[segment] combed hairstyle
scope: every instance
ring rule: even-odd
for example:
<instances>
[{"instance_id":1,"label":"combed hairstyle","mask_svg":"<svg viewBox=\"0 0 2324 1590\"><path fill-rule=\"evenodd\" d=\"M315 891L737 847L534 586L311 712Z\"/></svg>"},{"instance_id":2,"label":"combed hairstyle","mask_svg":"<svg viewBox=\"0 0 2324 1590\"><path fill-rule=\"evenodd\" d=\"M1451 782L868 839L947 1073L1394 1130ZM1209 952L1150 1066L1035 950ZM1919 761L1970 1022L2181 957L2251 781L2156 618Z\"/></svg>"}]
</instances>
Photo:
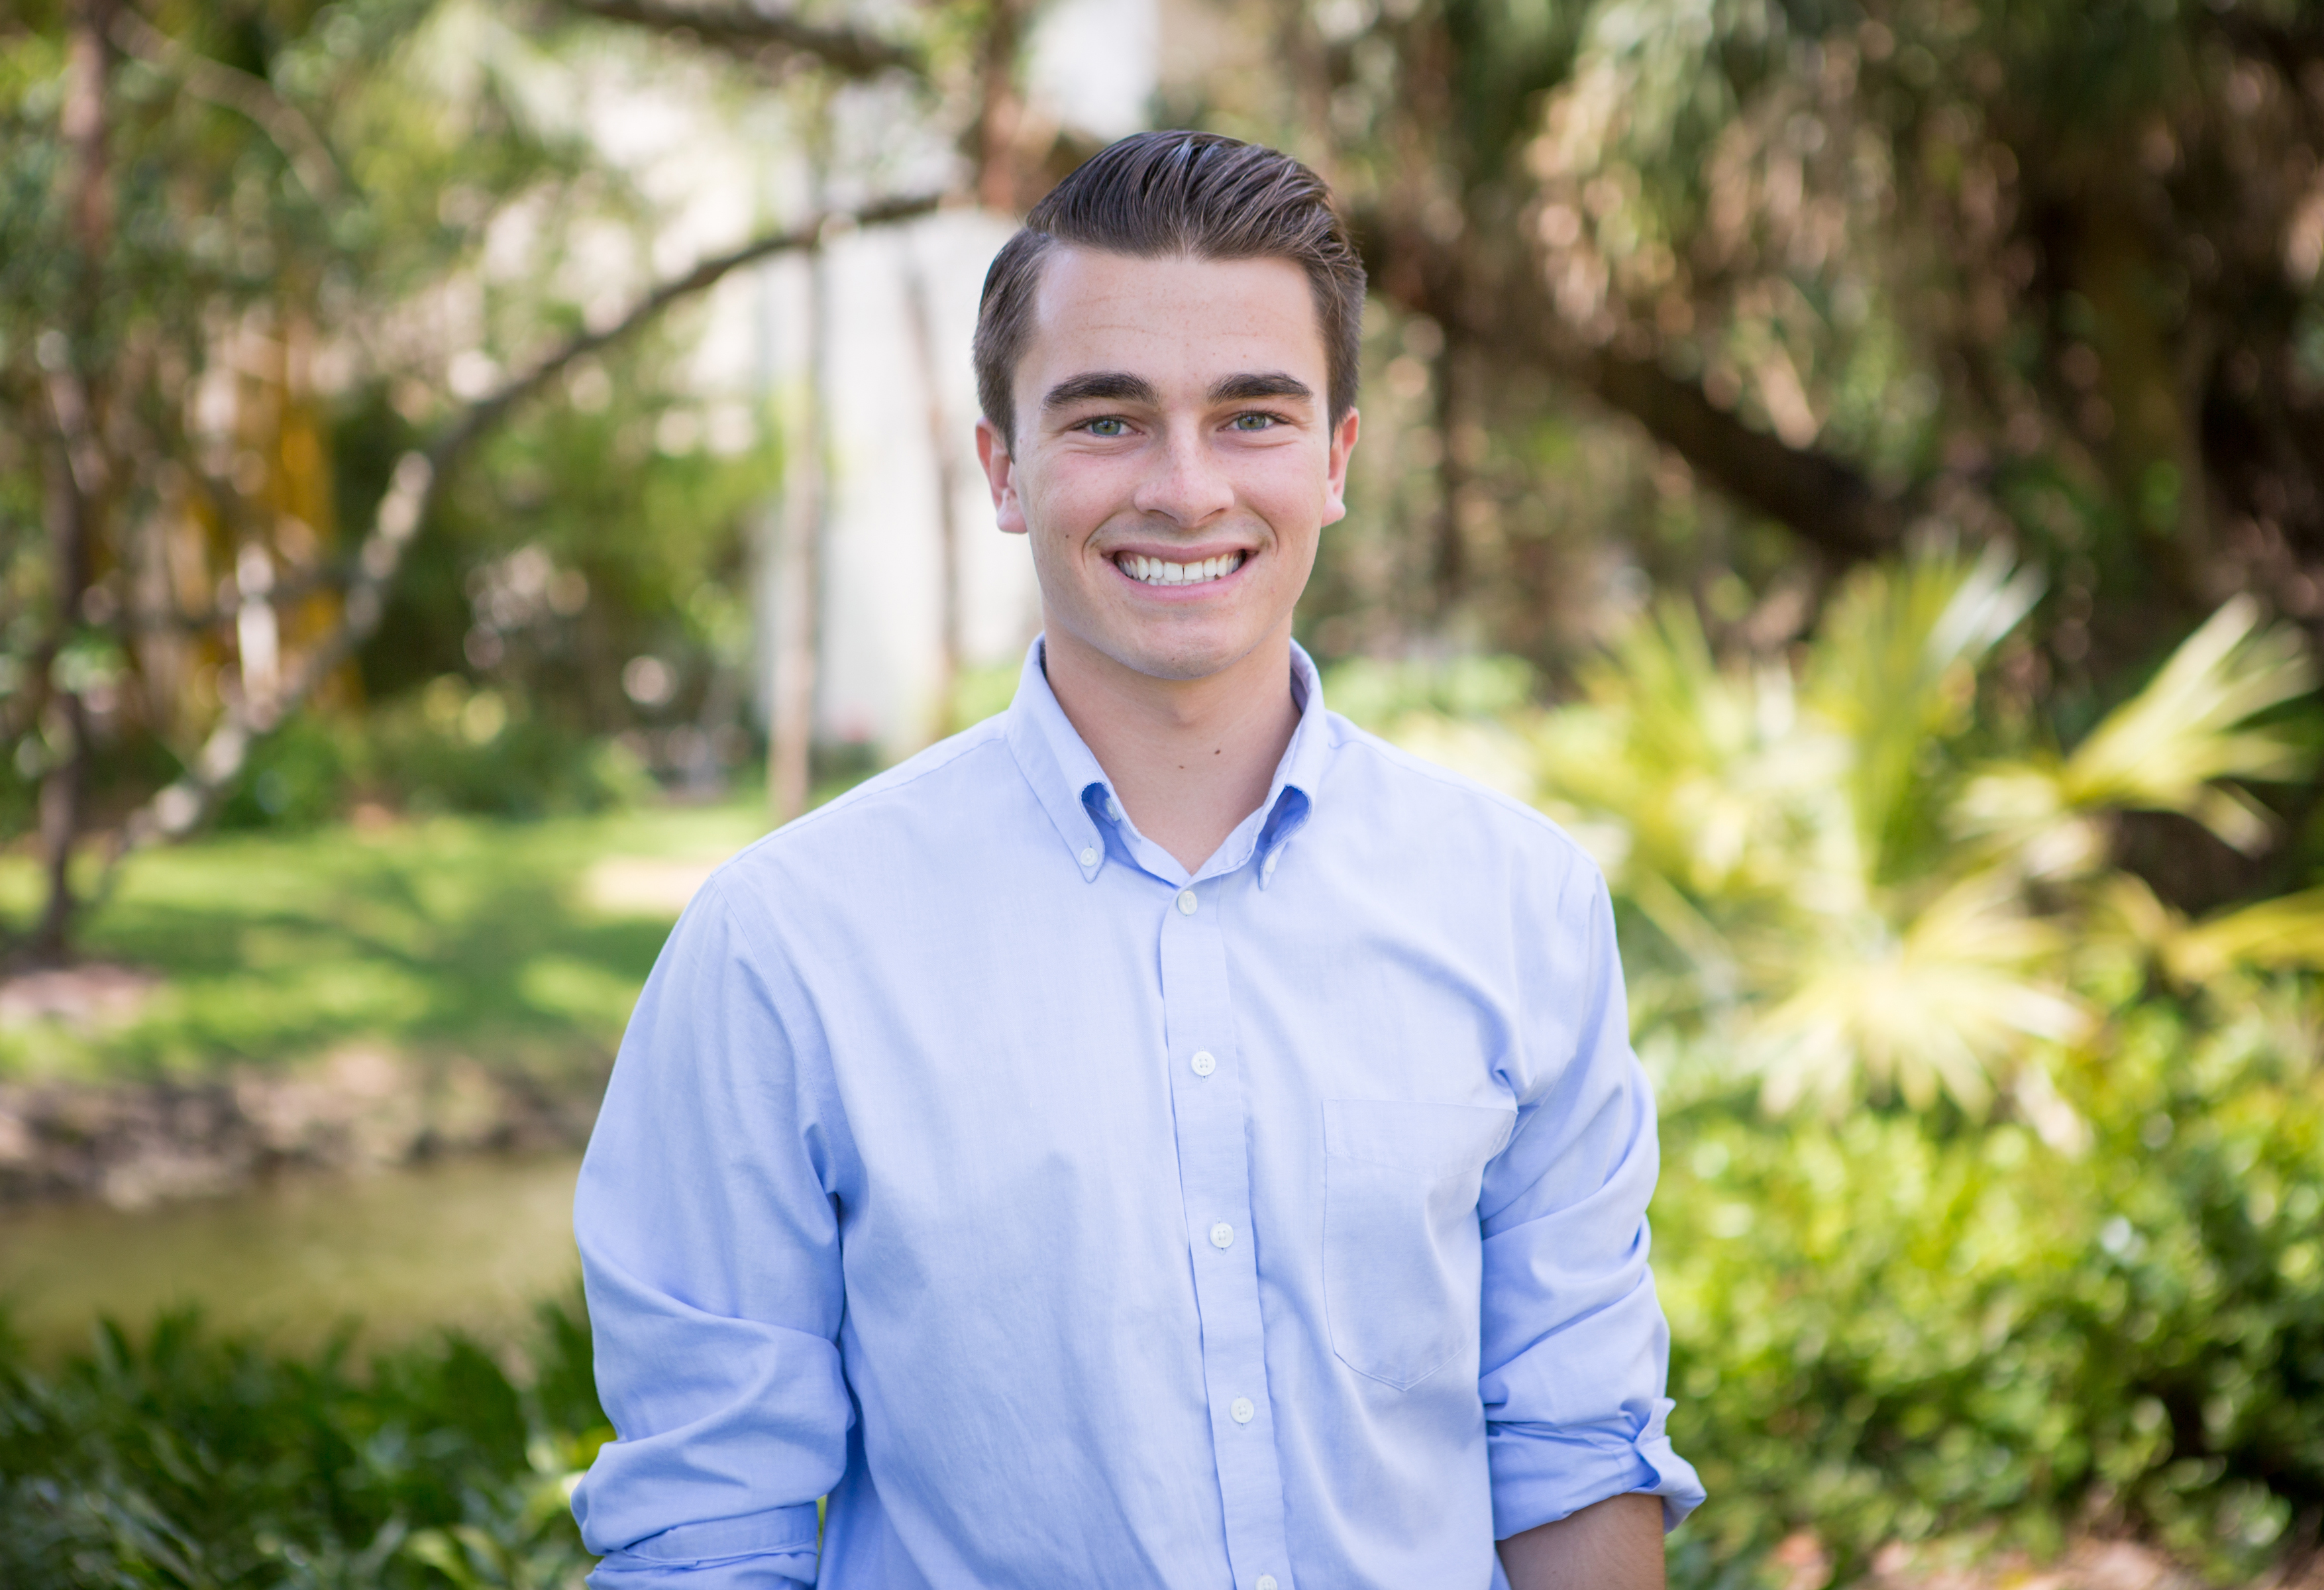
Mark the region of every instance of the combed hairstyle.
<instances>
[{"instance_id":1,"label":"combed hairstyle","mask_svg":"<svg viewBox=\"0 0 2324 1590\"><path fill-rule=\"evenodd\" d=\"M1036 206L993 261L983 286L973 354L982 412L1014 449L1014 375L1030 330L1043 259L1059 243L1138 258L1187 257L1219 261L1282 258L1302 266L1308 278L1327 356L1328 416L1334 423L1353 406L1357 394L1365 273L1323 182L1302 162L1274 150L1211 133L1168 131L1137 134L1117 141L1078 167Z\"/></svg>"}]
</instances>

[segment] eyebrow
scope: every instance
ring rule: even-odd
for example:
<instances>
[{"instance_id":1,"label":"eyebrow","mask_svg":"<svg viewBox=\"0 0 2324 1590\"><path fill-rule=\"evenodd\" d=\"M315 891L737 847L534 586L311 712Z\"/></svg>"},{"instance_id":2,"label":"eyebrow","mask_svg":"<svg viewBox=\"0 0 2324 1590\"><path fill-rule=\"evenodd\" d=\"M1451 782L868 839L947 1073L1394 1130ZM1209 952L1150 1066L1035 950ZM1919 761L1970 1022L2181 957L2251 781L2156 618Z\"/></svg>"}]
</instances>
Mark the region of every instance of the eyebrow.
<instances>
[{"instance_id":1,"label":"eyebrow","mask_svg":"<svg viewBox=\"0 0 2324 1590\"><path fill-rule=\"evenodd\" d=\"M1094 372L1075 375L1052 387L1041 400L1044 410L1054 410L1084 401L1107 401L1157 404L1160 401L1157 387L1142 377L1124 372Z\"/></svg>"},{"instance_id":2,"label":"eyebrow","mask_svg":"<svg viewBox=\"0 0 2324 1590\"><path fill-rule=\"evenodd\" d=\"M1312 401L1314 393L1306 384L1283 372L1239 374L1223 378L1212 386L1207 395L1213 403L1281 397Z\"/></svg>"},{"instance_id":3,"label":"eyebrow","mask_svg":"<svg viewBox=\"0 0 2324 1590\"><path fill-rule=\"evenodd\" d=\"M1156 405L1161 401L1157 389L1145 378L1127 372L1106 371L1080 374L1053 386L1041 400L1044 410L1054 410L1087 401L1118 402ZM1305 383L1284 372L1237 373L1213 384L1205 397L1213 403L1274 398L1286 398L1312 401L1314 392Z\"/></svg>"}]
</instances>

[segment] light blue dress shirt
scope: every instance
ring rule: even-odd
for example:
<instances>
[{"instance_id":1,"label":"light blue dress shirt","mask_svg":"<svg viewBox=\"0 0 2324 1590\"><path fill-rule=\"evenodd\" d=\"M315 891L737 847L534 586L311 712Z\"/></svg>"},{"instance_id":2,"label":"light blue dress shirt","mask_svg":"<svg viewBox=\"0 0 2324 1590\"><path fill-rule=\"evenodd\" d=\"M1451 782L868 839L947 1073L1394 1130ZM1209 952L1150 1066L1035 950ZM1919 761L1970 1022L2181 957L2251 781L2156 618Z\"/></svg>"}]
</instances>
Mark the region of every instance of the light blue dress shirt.
<instances>
[{"instance_id":1,"label":"light blue dress shirt","mask_svg":"<svg viewBox=\"0 0 2324 1590\"><path fill-rule=\"evenodd\" d=\"M1325 711L1312 662L1294 653L1299 724L1265 801L1194 875L1134 827L1047 685L1036 641L1011 707L786 827L724 866L684 914L635 1009L581 1175L576 1213L604 1403L616 1429L574 1497L600 1590L835 1585L844 1590L1369 1590L1506 1586L1493 1542L1619 1493L1657 1493L1674 1524L1703 1493L1665 1436L1666 1331L1648 1267L1645 1212L1658 1169L1652 1097L1630 1048L1608 895L1597 868L1535 811L1400 752ZM816 1501L829 1494L819 1568Z\"/></svg>"}]
</instances>

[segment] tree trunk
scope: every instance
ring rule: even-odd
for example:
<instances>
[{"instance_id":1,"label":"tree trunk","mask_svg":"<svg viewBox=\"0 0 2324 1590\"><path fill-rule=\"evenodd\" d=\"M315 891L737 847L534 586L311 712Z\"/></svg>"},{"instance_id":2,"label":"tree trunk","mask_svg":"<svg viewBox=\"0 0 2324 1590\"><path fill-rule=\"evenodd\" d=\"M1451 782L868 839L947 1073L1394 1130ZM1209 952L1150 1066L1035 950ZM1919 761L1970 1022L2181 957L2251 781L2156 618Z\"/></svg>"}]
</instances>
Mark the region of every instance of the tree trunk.
<instances>
[{"instance_id":1,"label":"tree trunk","mask_svg":"<svg viewBox=\"0 0 2324 1590\"><path fill-rule=\"evenodd\" d=\"M959 726L954 720L954 698L963 658L961 623L961 534L957 508L960 474L943 395L944 386L936 349L927 275L908 236L903 241L908 322L918 374L926 393L927 424L934 467L939 541L939 671L936 725L939 735L948 735Z\"/></svg>"},{"instance_id":2,"label":"tree trunk","mask_svg":"<svg viewBox=\"0 0 2324 1590\"><path fill-rule=\"evenodd\" d=\"M92 748L88 709L74 683L60 676L88 588L112 479L104 453L96 370L103 273L112 227L106 98L111 61L106 36L114 7L110 0L78 0L69 7L61 127L69 153L63 177L75 273L63 343L45 363L59 444L51 448L47 508L51 613L37 662L48 701L42 715L53 754L41 784L38 813L46 898L24 949L31 962L51 965L66 958L78 905L69 874L74 849L86 822Z\"/></svg>"},{"instance_id":3,"label":"tree trunk","mask_svg":"<svg viewBox=\"0 0 2324 1590\"><path fill-rule=\"evenodd\" d=\"M981 102L973 132L977 196L982 206L998 214L1022 214L1019 144L1025 106L1016 86L1016 71L1028 5L1028 0L993 0L987 17L978 59Z\"/></svg>"},{"instance_id":4,"label":"tree trunk","mask_svg":"<svg viewBox=\"0 0 2324 1590\"><path fill-rule=\"evenodd\" d=\"M818 246L808 255L808 302L806 319L807 393L785 463L787 504L777 582L778 603L770 744L769 792L774 820L785 823L807 811L811 794L811 765L819 667L823 543L827 515L826 438L828 267L825 252Z\"/></svg>"},{"instance_id":5,"label":"tree trunk","mask_svg":"<svg viewBox=\"0 0 2324 1590\"><path fill-rule=\"evenodd\" d=\"M25 958L34 965L55 965L66 959L78 901L72 885L70 864L83 822L88 781L89 739L87 708L77 691L56 679L74 615L87 584L89 495L77 477L66 447L54 447L51 455L48 527L56 607L39 663L51 680L42 725L53 756L41 781L37 811L45 899L25 946Z\"/></svg>"},{"instance_id":6,"label":"tree trunk","mask_svg":"<svg viewBox=\"0 0 2324 1590\"><path fill-rule=\"evenodd\" d=\"M1429 616L1434 626L1443 633L1467 592L1471 572L1461 509L1470 484L1470 460L1463 456L1462 429L1469 417L1468 370L1461 340L1447 335L1434 362L1434 416L1439 448L1436 471L1437 501L1429 566Z\"/></svg>"}]
</instances>

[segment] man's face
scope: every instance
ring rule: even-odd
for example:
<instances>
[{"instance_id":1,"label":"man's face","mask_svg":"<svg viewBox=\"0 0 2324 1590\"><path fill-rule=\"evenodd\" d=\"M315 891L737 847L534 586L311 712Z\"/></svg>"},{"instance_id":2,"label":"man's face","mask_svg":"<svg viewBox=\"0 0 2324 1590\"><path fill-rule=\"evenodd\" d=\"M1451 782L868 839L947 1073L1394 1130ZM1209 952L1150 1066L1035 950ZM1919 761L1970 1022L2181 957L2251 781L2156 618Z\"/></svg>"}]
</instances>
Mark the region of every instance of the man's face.
<instances>
[{"instance_id":1,"label":"man's face","mask_svg":"<svg viewBox=\"0 0 2324 1590\"><path fill-rule=\"evenodd\" d=\"M1185 681L1217 674L1289 629L1293 607L1309 576L1322 527L1342 517L1345 471L1359 424L1352 411L1335 428L1327 421L1327 358L1306 274L1290 260L1144 259L1062 246L1045 258L1028 346L1015 373L1016 447L1007 449L990 422L979 422L978 441L1002 530L1029 535L1052 646L1077 645L1146 677Z\"/></svg>"}]
</instances>

